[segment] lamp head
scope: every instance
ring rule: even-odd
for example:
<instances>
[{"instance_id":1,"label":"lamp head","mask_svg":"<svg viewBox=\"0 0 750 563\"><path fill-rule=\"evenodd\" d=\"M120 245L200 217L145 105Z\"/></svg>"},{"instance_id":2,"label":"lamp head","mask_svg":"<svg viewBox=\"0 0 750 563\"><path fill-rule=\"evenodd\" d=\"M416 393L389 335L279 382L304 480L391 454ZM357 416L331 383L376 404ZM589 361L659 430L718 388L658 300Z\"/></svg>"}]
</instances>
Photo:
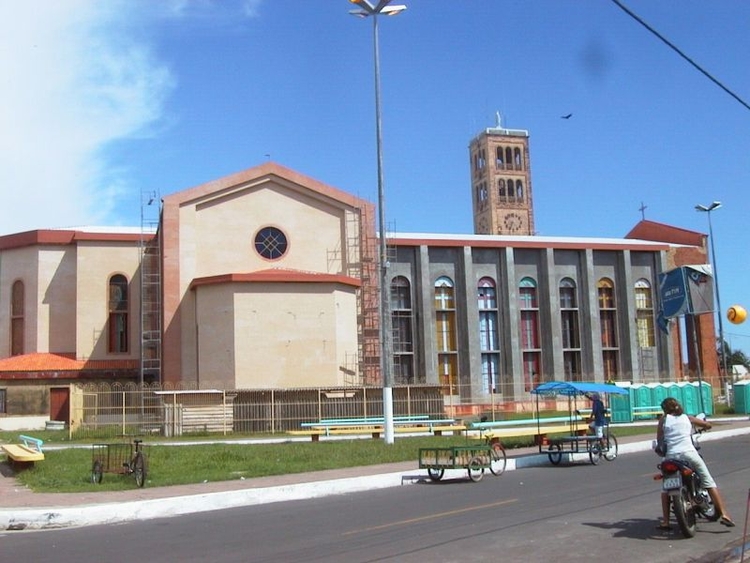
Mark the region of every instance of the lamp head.
<instances>
[{"instance_id":1,"label":"lamp head","mask_svg":"<svg viewBox=\"0 0 750 563\"><path fill-rule=\"evenodd\" d=\"M360 9L348 12L352 15L360 17L366 17L372 15L387 15L392 16L398 14L407 9L405 5L400 5L388 6L391 0L379 0L374 6L370 0L348 0L352 3L360 7Z\"/></svg>"},{"instance_id":2,"label":"lamp head","mask_svg":"<svg viewBox=\"0 0 750 563\"><path fill-rule=\"evenodd\" d=\"M695 208L697 211L708 212L712 211L721 207L721 202L717 201L713 201L709 206L700 205L700 204L696 205Z\"/></svg>"}]
</instances>

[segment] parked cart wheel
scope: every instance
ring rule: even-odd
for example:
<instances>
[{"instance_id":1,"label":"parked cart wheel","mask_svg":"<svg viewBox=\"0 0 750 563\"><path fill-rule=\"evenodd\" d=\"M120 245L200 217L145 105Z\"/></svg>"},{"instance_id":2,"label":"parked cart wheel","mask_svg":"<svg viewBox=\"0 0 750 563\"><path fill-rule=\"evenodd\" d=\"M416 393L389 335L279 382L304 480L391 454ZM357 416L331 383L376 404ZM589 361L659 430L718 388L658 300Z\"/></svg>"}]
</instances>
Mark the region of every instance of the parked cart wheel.
<instances>
[{"instance_id":1,"label":"parked cart wheel","mask_svg":"<svg viewBox=\"0 0 750 563\"><path fill-rule=\"evenodd\" d=\"M135 481L137 486L142 488L145 484L147 471L146 468L146 463L144 455L142 453L138 452L135 456L133 463L133 470Z\"/></svg>"},{"instance_id":2,"label":"parked cart wheel","mask_svg":"<svg viewBox=\"0 0 750 563\"><path fill-rule=\"evenodd\" d=\"M445 470L441 468L428 468L428 475L432 481L440 481L444 475Z\"/></svg>"},{"instance_id":3,"label":"parked cart wheel","mask_svg":"<svg viewBox=\"0 0 750 563\"><path fill-rule=\"evenodd\" d=\"M482 478L484 474L484 464L481 458L477 456L471 458L468 465L468 474L470 479L475 482L479 482Z\"/></svg>"},{"instance_id":4,"label":"parked cart wheel","mask_svg":"<svg viewBox=\"0 0 750 563\"><path fill-rule=\"evenodd\" d=\"M548 448L548 456L549 460L553 465L557 465L561 463L562 457L562 453L560 444L550 444Z\"/></svg>"},{"instance_id":5,"label":"parked cart wheel","mask_svg":"<svg viewBox=\"0 0 750 563\"><path fill-rule=\"evenodd\" d=\"M92 466L91 482L95 484L101 484L103 477L103 466L100 460L95 460Z\"/></svg>"},{"instance_id":6,"label":"parked cart wheel","mask_svg":"<svg viewBox=\"0 0 750 563\"><path fill-rule=\"evenodd\" d=\"M491 449L490 471L493 475L498 476L503 474L506 468L507 458L504 447L498 442L492 444Z\"/></svg>"}]
</instances>

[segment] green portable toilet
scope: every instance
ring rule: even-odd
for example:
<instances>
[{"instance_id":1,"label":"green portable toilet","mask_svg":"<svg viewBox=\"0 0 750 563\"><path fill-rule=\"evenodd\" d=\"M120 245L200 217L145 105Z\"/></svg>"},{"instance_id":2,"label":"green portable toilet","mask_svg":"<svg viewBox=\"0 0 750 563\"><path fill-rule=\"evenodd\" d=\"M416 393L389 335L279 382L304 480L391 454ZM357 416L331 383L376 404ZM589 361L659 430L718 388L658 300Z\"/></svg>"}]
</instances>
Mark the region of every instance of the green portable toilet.
<instances>
[{"instance_id":1,"label":"green portable toilet","mask_svg":"<svg viewBox=\"0 0 750 563\"><path fill-rule=\"evenodd\" d=\"M661 383L652 383L647 385L651 390L651 401L650 406L656 407L660 407L663 400L668 397L667 390L666 386Z\"/></svg>"},{"instance_id":2,"label":"green portable toilet","mask_svg":"<svg viewBox=\"0 0 750 563\"><path fill-rule=\"evenodd\" d=\"M676 382L664 383L666 390L666 397L672 397L678 400L682 404L684 404L684 388L685 384Z\"/></svg>"},{"instance_id":3,"label":"green portable toilet","mask_svg":"<svg viewBox=\"0 0 750 563\"><path fill-rule=\"evenodd\" d=\"M633 420L642 420L642 417L638 416L639 411L642 412L650 410L653 406L652 401L652 395L651 388L645 384L635 384L630 387L631 409L633 416Z\"/></svg>"},{"instance_id":4,"label":"green portable toilet","mask_svg":"<svg viewBox=\"0 0 750 563\"><path fill-rule=\"evenodd\" d=\"M614 423L623 422L632 422L630 392L627 394L609 394L610 421Z\"/></svg>"},{"instance_id":5,"label":"green portable toilet","mask_svg":"<svg viewBox=\"0 0 750 563\"><path fill-rule=\"evenodd\" d=\"M652 397L651 388L644 384L633 385L634 389L634 402L633 406L637 408L647 408L652 406Z\"/></svg>"},{"instance_id":6,"label":"green portable toilet","mask_svg":"<svg viewBox=\"0 0 750 563\"><path fill-rule=\"evenodd\" d=\"M697 382L682 382L678 384L682 390L682 397L681 401L685 413L691 415L699 414L702 410L698 393L698 386ZM707 408L704 404L703 409Z\"/></svg>"},{"instance_id":7,"label":"green portable toilet","mask_svg":"<svg viewBox=\"0 0 750 563\"><path fill-rule=\"evenodd\" d=\"M750 380L741 380L743 381L738 381L733 384L733 407L736 414L746 414L750 413Z\"/></svg>"},{"instance_id":8,"label":"green portable toilet","mask_svg":"<svg viewBox=\"0 0 750 563\"><path fill-rule=\"evenodd\" d=\"M703 381L701 388L697 382L683 383L683 400L682 402L685 413L691 415L696 415L702 412L708 416L713 415L713 402L711 385ZM701 404L701 397L702 395L703 404Z\"/></svg>"},{"instance_id":9,"label":"green portable toilet","mask_svg":"<svg viewBox=\"0 0 750 563\"><path fill-rule=\"evenodd\" d=\"M703 396L704 407L705 411L704 411L707 416L710 416L714 414L713 399L712 387L708 382L703 382L701 391Z\"/></svg>"}]
</instances>

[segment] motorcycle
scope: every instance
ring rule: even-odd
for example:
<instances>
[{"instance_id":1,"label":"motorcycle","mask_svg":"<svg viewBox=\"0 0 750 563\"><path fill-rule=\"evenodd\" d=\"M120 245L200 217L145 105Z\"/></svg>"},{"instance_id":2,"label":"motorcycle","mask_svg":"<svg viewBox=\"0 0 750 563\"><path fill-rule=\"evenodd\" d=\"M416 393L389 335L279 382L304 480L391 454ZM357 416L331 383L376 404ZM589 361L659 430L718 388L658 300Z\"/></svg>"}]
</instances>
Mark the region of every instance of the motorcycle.
<instances>
[{"instance_id":1,"label":"motorcycle","mask_svg":"<svg viewBox=\"0 0 750 563\"><path fill-rule=\"evenodd\" d=\"M717 521L720 517L707 490L702 487L700 477L686 461L666 457L656 466L660 471L653 479L662 481L662 492L669 496L671 508L674 514L682 534L687 538L695 536L697 529L697 519L701 517L709 521ZM703 430L697 430L693 438L696 449L700 450L698 439Z\"/></svg>"}]
</instances>

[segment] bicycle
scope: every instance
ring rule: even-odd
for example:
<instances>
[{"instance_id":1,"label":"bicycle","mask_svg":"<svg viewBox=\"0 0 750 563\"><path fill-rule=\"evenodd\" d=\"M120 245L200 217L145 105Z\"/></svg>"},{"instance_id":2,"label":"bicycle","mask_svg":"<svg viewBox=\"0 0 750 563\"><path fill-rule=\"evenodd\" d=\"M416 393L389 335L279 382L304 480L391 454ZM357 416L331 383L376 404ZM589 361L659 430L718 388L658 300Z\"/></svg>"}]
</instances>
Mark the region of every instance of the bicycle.
<instances>
[{"instance_id":1,"label":"bicycle","mask_svg":"<svg viewBox=\"0 0 750 563\"><path fill-rule=\"evenodd\" d=\"M507 455L504 447L498 437L484 435L484 439L489 448L491 458L489 468L492 474L496 476L502 475L505 471L507 463Z\"/></svg>"},{"instance_id":2,"label":"bicycle","mask_svg":"<svg viewBox=\"0 0 750 563\"><path fill-rule=\"evenodd\" d=\"M147 473L147 460L144 450L143 441L139 439L133 439L131 443L119 444L92 444L92 465L91 482L97 484L102 483L104 472L133 475L136 485L141 488L145 485Z\"/></svg>"},{"instance_id":3,"label":"bicycle","mask_svg":"<svg viewBox=\"0 0 750 563\"><path fill-rule=\"evenodd\" d=\"M602 437L597 439L588 439L588 451L590 460L593 465L597 465L602 457L608 461L612 461L617 458L618 450L618 445L616 436L609 431L609 422L604 425Z\"/></svg>"}]
</instances>

